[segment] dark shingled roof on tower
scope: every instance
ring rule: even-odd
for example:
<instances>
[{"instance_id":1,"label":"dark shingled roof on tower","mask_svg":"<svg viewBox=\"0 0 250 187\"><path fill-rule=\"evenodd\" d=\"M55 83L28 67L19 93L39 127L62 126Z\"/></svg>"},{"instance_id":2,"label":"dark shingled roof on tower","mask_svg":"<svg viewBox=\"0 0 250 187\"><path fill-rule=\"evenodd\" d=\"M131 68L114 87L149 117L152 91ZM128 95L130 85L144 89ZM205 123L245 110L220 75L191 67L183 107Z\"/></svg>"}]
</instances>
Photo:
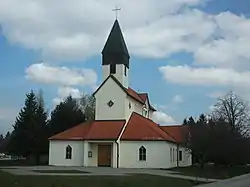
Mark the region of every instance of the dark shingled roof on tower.
<instances>
[{"instance_id":1,"label":"dark shingled roof on tower","mask_svg":"<svg viewBox=\"0 0 250 187\"><path fill-rule=\"evenodd\" d=\"M122 33L118 20L115 20L115 21L112 28L107 40L102 51L102 53L104 56L108 56L108 59L110 60L106 61L104 59L103 63L112 63L109 61L114 61L113 63L117 64L121 63L125 63L126 66L129 67L129 62L128 60L124 60L124 58L128 59L130 58L128 50ZM117 54L121 59L117 58Z\"/></svg>"},{"instance_id":2,"label":"dark shingled roof on tower","mask_svg":"<svg viewBox=\"0 0 250 187\"><path fill-rule=\"evenodd\" d=\"M114 24L109 35L105 45L103 49L102 54L105 53L114 53L114 52L126 54L128 57L129 55L129 53L123 36L118 20L115 20Z\"/></svg>"}]
</instances>

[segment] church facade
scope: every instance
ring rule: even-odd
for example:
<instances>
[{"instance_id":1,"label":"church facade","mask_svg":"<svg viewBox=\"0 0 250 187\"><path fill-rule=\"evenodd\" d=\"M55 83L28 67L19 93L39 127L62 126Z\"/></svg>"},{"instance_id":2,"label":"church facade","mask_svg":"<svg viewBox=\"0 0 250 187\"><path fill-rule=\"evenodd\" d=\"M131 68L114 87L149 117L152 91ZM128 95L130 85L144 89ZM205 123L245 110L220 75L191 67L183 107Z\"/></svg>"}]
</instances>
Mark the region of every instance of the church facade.
<instances>
[{"instance_id":1,"label":"church facade","mask_svg":"<svg viewBox=\"0 0 250 187\"><path fill-rule=\"evenodd\" d=\"M151 105L148 93L139 93L129 87L129 64L130 56L117 19L115 21L102 52L102 59L103 81L99 87L93 94L96 100L95 120L91 122L82 123L68 130L55 135L49 138L50 145L49 150L49 165L60 166L110 167L117 168L168 168L180 166L187 166L191 165L192 156L186 148L181 146L183 139L183 133L187 127L181 126L161 126L152 121L152 116L156 109Z\"/></svg>"}]
</instances>

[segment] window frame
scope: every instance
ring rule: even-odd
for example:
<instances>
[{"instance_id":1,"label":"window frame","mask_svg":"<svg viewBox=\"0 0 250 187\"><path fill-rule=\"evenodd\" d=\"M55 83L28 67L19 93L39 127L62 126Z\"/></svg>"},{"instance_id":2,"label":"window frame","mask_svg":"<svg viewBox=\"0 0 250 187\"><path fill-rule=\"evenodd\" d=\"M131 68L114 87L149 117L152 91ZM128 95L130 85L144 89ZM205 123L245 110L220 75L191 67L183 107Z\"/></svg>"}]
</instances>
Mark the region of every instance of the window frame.
<instances>
[{"instance_id":1,"label":"window frame","mask_svg":"<svg viewBox=\"0 0 250 187\"><path fill-rule=\"evenodd\" d=\"M142 109L142 114L144 117L148 117L148 110L146 106L144 105Z\"/></svg>"},{"instance_id":2,"label":"window frame","mask_svg":"<svg viewBox=\"0 0 250 187\"><path fill-rule=\"evenodd\" d=\"M139 161L146 161L147 157L147 151L145 147L143 146L142 145L139 149Z\"/></svg>"},{"instance_id":3,"label":"window frame","mask_svg":"<svg viewBox=\"0 0 250 187\"><path fill-rule=\"evenodd\" d=\"M170 148L170 162L173 162L172 153L173 149L172 151L172 148Z\"/></svg>"},{"instance_id":4,"label":"window frame","mask_svg":"<svg viewBox=\"0 0 250 187\"><path fill-rule=\"evenodd\" d=\"M69 144L66 148L65 157L65 159L69 160L72 159L72 148Z\"/></svg>"},{"instance_id":5,"label":"window frame","mask_svg":"<svg viewBox=\"0 0 250 187\"><path fill-rule=\"evenodd\" d=\"M125 65L124 68L124 75L127 76L127 69Z\"/></svg>"},{"instance_id":6,"label":"window frame","mask_svg":"<svg viewBox=\"0 0 250 187\"><path fill-rule=\"evenodd\" d=\"M116 64L111 63L110 66L110 74L115 74L116 72Z\"/></svg>"},{"instance_id":7,"label":"window frame","mask_svg":"<svg viewBox=\"0 0 250 187\"><path fill-rule=\"evenodd\" d=\"M182 150L179 150L178 157L179 161L183 161L183 155Z\"/></svg>"}]
</instances>

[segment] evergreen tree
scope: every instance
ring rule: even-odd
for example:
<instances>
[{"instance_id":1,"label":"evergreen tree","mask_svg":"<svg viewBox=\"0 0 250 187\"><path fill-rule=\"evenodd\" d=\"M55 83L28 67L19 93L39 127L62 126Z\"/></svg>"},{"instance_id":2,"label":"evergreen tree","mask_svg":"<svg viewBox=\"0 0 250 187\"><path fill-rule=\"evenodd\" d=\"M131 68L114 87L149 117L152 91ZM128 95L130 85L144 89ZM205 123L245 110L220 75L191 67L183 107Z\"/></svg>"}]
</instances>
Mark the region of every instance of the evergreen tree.
<instances>
[{"instance_id":1,"label":"evergreen tree","mask_svg":"<svg viewBox=\"0 0 250 187\"><path fill-rule=\"evenodd\" d=\"M0 144L2 142L4 138L2 133L1 135L0 133Z\"/></svg>"},{"instance_id":2,"label":"evergreen tree","mask_svg":"<svg viewBox=\"0 0 250 187\"><path fill-rule=\"evenodd\" d=\"M34 142L36 134L34 132L34 127L36 123L36 111L37 107L36 96L35 94L32 90L30 93L26 94L25 104L24 106L19 113L13 126L15 128L14 129L10 143L10 149L9 151L13 154L20 156L27 156L31 154L34 146Z\"/></svg>"},{"instance_id":3,"label":"evergreen tree","mask_svg":"<svg viewBox=\"0 0 250 187\"><path fill-rule=\"evenodd\" d=\"M13 126L14 129L11 135L9 147L9 152L16 155L21 156L36 156L37 165L39 162L39 158L41 154L47 152L48 147L48 143L47 138L48 138L47 129L47 113L44 108L44 104L41 91L38 96L32 91L26 95L25 104L19 113Z\"/></svg>"},{"instance_id":4,"label":"evergreen tree","mask_svg":"<svg viewBox=\"0 0 250 187\"><path fill-rule=\"evenodd\" d=\"M4 138L2 134L0 134L0 153L3 152L3 147L2 149L3 145Z\"/></svg>"},{"instance_id":5,"label":"evergreen tree","mask_svg":"<svg viewBox=\"0 0 250 187\"><path fill-rule=\"evenodd\" d=\"M76 99L74 99L70 96L68 96L68 97L63 100L65 101L63 101L55 107L55 109L51 112L50 129L50 134L51 136L60 132L64 131L77 125L80 123L85 121L85 116L78 103Z\"/></svg>"},{"instance_id":6,"label":"evergreen tree","mask_svg":"<svg viewBox=\"0 0 250 187\"><path fill-rule=\"evenodd\" d=\"M41 90L36 98L37 106L35 116L36 123L33 130L35 131L33 133L36 135L34 141L34 146L32 151L33 153L36 157L36 162L39 163L39 161L40 155L48 152L48 138L47 119L48 115L46 110L45 109L43 97L42 92Z\"/></svg>"},{"instance_id":7,"label":"evergreen tree","mask_svg":"<svg viewBox=\"0 0 250 187\"><path fill-rule=\"evenodd\" d=\"M5 136L4 135L1 143L0 141L0 152L6 153L7 151L8 153L8 147L11 136L10 132L8 131Z\"/></svg>"}]
</instances>

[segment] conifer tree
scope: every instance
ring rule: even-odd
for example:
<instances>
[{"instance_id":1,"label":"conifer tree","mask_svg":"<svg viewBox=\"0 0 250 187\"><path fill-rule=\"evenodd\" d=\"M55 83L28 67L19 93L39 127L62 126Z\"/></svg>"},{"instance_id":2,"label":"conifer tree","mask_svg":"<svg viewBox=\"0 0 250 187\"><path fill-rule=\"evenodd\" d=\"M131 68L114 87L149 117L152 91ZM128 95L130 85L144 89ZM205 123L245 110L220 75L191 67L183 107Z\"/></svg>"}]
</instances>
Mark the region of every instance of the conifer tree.
<instances>
[{"instance_id":1,"label":"conifer tree","mask_svg":"<svg viewBox=\"0 0 250 187\"><path fill-rule=\"evenodd\" d=\"M64 99L65 100L59 103L51 113L50 128L50 134L51 136L60 132L64 131L77 125L85 121L85 116L78 103L77 100L72 98L72 96L68 96L68 97Z\"/></svg>"}]
</instances>

